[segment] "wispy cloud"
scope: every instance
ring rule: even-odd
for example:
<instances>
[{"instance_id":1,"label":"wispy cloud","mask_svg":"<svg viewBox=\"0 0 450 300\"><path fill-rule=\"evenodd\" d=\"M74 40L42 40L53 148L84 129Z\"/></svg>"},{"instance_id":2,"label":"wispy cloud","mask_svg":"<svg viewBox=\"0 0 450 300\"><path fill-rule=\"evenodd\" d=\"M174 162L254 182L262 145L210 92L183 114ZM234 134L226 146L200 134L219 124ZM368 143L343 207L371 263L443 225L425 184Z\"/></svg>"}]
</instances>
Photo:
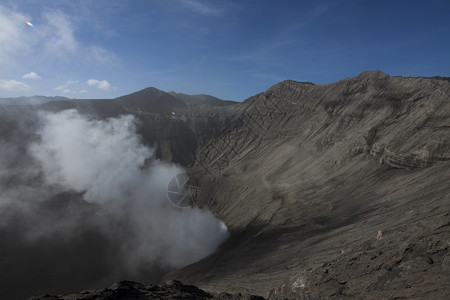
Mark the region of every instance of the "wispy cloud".
<instances>
[{"instance_id":1,"label":"wispy cloud","mask_svg":"<svg viewBox=\"0 0 450 300\"><path fill-rule=\"evenodd\" d=\"M117 56L112 52L106 49L99 46L90 46L86 48L86 54L85 56L88 61L101 64L106 65L116 64L118 60Z\"/></svg>"},{"instance_id":2,"label":"wispy cloud","mask_svg":"<svg viewBox=\"0 0 450 300\"><path fill-rule=\"evenodd\" d=\"M39 33L44 36L45 44L45 52L49 54L55 55L61 58L66 58L76 53L79 48L79 44L74 35L75 29L74 25L68 16L60 11L45 12L44 14L45 25L41 26L44 28Z\"/></svg>"},{"instance_id":3,"label":"wispy cloud","mask_svg":"<svg viewBox=\"0 0 450 300\"><path fill-rule=\"evenodd\" d=\"M25 74L21 77L24 79L26 79L37 80L42 78L41 76L34 72L30 72L30 73Z\"/></svg>"},{"instance_id":4,"label":"wispy cloud","mask_svg":"<svg viewBox=\"0 0 450 300\"><path fill-rule=\"evenodd\" d=\"M55 90L61 91L62 93L67 94L73 94L80 93L76 91L79 82L75 80L67 80L66 83L55 88Z\"/></svg>"},{"instance_id":5,"label":"wispy cloud","mask_svg":"<svg viewBox=\"0 0 450 300\"><path fill-rule=\"evenodd\" d=\"M99 90L104 91L108 91L113 90L113 86L106 80L89 79L85 82L80 82L77 80L69 80L55 88L54 89L58 91L60 91L65 94L84 94L89 93L88 86L92 87L96 87Z\"/></svg>"},{"instance_id":6,"label":"wispy cloud","mask_svg":"<svg viewBox=\"0 0 450 300\"><path fill-rule=\"evenodd\" d=\"M108 81L104 80L100 81L100 80L93 79L89 79L87 82L88 85L91 86L95 86L100 90L108 91L112 88L110 83Z\"/></svg>"},{"instance_id":7,"label":"wispy cloud","mask_svg":"<svg viewBox=\"0 0 450 300\"><path fill-rule=\"evenodd\" d=\"M118 60L114 53L102 47L95 45L83 43L77 35L81 20L71 16L59 10L46 11L34 22L32 17L12 8L9 8L0 4L0 43L1 47L0 56L0 66L4 71L6 66L11 70L21 66L27 61L39 61L48 64L55 64L62 61L84 62L88 64L108 64ZM28 26L26 21L32 21L34 27Z\"/></svg>"},{"instance_id":8,"label":"wispy cloud","mask_svg":"<svg viewBox=\"0 0 450 300\"><path fill-rule=\"evenodd\" d=\"M2 89L8 91L26 91L30 89L30 87L26 84L22 82L14 80L0 80L0 89Z\"/></svg>"},{"instance_id":9,"label":"wispy cloud","mask_svg":"<svg viewBox=\"0 0 450 300\"><path fill-rule=\"evenodd\" d=\"M9 65L19 56L28 55L33 47L29 44L34 44L34 38L31 32L30 28L26 28L26 22L29 18L29 17L19 12L13 11L1 5L0 6L0 44L2 49L0 52L0 66Z\"/></svg>"}]
</instances>

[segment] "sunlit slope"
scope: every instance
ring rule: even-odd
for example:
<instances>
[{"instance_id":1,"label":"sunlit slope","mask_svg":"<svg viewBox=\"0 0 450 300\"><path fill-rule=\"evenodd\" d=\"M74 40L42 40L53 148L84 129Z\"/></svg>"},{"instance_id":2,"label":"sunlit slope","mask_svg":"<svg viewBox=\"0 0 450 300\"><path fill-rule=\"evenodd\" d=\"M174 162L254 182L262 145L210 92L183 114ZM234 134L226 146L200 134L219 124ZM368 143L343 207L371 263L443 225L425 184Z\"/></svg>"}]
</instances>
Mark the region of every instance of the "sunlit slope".
<instances>
[{"instance_id":1,"label":"sunlit slope","mask_svg":"<svg viewBox=\"0 0 450 300\"><path fill-rule=\"evenodd\" d=\"M242 291L273 297L325 298L363 295L367 297L440 297L449 293L450 269L449 239L450 183L450 82L440 79L392 77L376 70L328 85L284 81L238 105L232 106L234 113L217 134L196 149L196 165L190 170L202 192L197 202L212 209L234 232L234 236L219 252L200 262L167 276L208 289Z\"/></svg>"}]
</instances>

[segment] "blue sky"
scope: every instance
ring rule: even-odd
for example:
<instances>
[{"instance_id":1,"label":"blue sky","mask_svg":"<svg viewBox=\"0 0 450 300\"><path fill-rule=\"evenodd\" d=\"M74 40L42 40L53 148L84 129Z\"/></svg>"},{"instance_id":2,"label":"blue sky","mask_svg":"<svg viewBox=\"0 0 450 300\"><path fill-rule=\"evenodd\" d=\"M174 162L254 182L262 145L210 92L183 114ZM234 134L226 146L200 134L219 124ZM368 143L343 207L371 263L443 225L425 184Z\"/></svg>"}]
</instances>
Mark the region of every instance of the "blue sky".
<instances>
[{"instance_id":1,"label":"blue sky","mask_svg":"<svg viewBox=\"0 0 450 300\"><path fill-rule=\"evenodd\" d=\"M413 1L384 1L342 0L338 1L244 0L43 0L0 0L0 98L27 95L60 95L72 98L111 98L126 94L151 86L167 91L176 91L190 94L207 93L221 98L241 101L283 80L311 81L321 85L356 75L363 71L379 69L392 75L419 76L450 76L450 0ZM35 27L28 26L26 21L31 22Z\"/></svg>"}]
</instances>

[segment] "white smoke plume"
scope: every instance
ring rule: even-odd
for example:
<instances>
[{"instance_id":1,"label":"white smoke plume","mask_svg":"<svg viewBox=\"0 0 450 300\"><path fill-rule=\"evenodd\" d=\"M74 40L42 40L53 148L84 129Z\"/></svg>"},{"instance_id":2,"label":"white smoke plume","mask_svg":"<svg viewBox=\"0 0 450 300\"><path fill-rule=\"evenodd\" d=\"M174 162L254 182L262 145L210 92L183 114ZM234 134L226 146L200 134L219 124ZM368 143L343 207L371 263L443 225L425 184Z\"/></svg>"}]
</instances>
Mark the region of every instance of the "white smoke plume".
<instances>
[{"instance_id":1,"label":"white smoke plume","mask_svg":"<svg viewBox=\"0 0 450 300\"><path fill-rule=\"evenodd\" d=\"M26 151L29 155L22 155L16 164L12 163L15 150L13 143L3 143L1 156L0 189L0 238L14 236L12 243L19 249L26 249L40 260L42 256L39 251L58 252L51 255L63 257L61 264L67 263L67 268L87 268L79 273L81 278L89 270L94 270L92 286L120 279L150 280L157 277L155 273L186 265L202 258L213 252L228 237L227 229L209 211L197 208L176 208L167 201L167 185L172 178L184 170L178 166L166 164L152 157L153 150L143 145L136 131L137 121L130 115L102 120L95 120L79 114L76 110L68 110L56 113L39 113L39 127L35 133L33 142L27 144ZM70 254L57 253L63 248ZM15 255L7 251L5 255Z\"/></svg>"}]
</instances>

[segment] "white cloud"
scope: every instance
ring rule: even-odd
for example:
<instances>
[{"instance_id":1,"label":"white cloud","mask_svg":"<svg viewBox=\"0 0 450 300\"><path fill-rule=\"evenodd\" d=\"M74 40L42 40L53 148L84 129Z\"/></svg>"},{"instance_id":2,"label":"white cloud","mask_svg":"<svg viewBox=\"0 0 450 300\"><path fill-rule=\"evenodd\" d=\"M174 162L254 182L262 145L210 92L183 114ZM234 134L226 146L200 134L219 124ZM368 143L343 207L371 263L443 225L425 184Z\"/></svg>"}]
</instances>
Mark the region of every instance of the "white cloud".
<instances>
[{"instance_id":1,"label":"white cloud","mask_svg":"<svg viewBox=\"0 0 450 300\"><path fill-rule=\"evenodd\" d=\"M102 90L107 91L111 89L111 86L109 82L105 80L101 81L94 79L89 79L87 82L88 85L91 86L95 86L99 89Z\"/></svg>"},{"instance_id":2,"label":"white cloud","mask_svg":"<svg viewBox=\"0 0 450 300\"><path fill-rule=\"evenodd\" d=\"M66 83L55 88L55 90L62 90L67 89L68 86L73 85L78 83L78 81L74 81L68 80L70 81L66 81Z\"/></svg>"},{"instance_id":3,"label":"white cloud","mask_svg":"<svg viewBox=\"0 0 450 300\"><path fill-rule=\"evenodd\" d=\"M73 94L77 93L76 91L71 88L71 86L78 85L79 82L75 80L67 80L66 83L55 88L55 90L58 90L63 92L61 93L69 94Z\"/></svg>"},{"instance_id":4,"label":"white cloud","mask_svg":"<svg viewBox=\"0 0 450 300\"><path fill-rule=\"evenodd\" d=\"M34 72L30 72L30 73L25 74L21 77L24 79L28 79L35 80L41 79L42 77L38 75L38 74Z\"/></svg>"},{"instance_id":5,"label":"white cloud","mask_svg":"<svg viewBox=\"0 0 450 300\"><path fill-rule=\"evenodd\" d=\"M111 90L113 88L109 82L105 80L100 81L100 80L93 79L89 79L88 81L84 83L80 83L79 81L75 80L69 80L55 88L55 90L61 91L62 93L67 94L82 94L89 93L89 92L86 88L85 89L86 85L95 87L100 90L107 91Z\"/></svg>"},{"instance_id":6,"label":"white cloud","mask_svg":"<svg viewBox=\"0 0 450 300\"><path fill-rule=\"evenodd\" d=\"M59 10L44 11L41 15L32 17L19 11L12 6L8 7L5 5L0 4L0 71L6 74L28 63L34 62L38 62L47 66L57 65L60 61L68 62L94 64L109 64L118 60L114 53L101 47L82 42L77 34L81 25L85 23L82 18L69 15ZM34 22L34 27L27 26L26 21Z\"/></svg>"},{"instance_id":7,"label":"white cloud","mask_svg":"<svg viewBox=\"0 0 450 300\"><path fill-rule=\"evenodd\" d=\"M0 89L3 89L9 91L26 91L30 89L30 87L26 84L22 82L14 80L0 80Z\"/></svg>"}]
</instances>

